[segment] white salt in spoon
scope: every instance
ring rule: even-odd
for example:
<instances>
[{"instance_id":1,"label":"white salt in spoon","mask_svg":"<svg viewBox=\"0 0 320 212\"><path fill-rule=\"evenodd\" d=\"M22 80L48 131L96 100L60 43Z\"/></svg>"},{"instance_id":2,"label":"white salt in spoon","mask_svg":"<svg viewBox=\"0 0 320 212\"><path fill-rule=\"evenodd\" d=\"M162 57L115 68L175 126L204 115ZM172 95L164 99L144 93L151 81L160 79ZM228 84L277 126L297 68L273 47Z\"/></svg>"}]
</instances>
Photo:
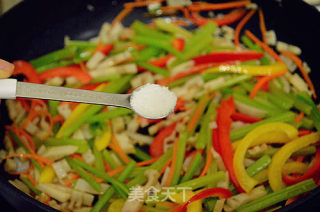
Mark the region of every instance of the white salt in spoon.
<instances>
[{"instance_id":1,"label":"white salt in spoon","mask_svg":"<svg viewBox=\"0 0 320 212\"><path fill-rule=\"evenodd\" d=\"M150 119L159 119L167 116L174 111L176 104L177 98L173 92L169 91L167 87L154 84L147 84L136 89L130 94L116 94L78 89L45 85L32 83L19 82L15 79L0 79L0 99L16 99L16 97L38 99L62 101L82 103L104 105L128 108L141 116Z\"/></svg>"}]
</instances>

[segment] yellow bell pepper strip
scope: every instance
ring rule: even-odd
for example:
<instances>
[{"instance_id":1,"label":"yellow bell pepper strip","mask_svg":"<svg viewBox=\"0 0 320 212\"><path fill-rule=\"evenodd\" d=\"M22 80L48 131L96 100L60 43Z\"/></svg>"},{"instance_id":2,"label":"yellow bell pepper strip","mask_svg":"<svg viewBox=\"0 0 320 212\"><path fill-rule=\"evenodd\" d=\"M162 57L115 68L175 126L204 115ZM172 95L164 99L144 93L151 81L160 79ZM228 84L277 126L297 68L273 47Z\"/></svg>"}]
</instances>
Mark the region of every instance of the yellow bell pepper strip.
<instances>
[{"instance_id":1,"label":"yellow bell pepper strip","mask_svg":"<svg viewBox=\"0 0 320 212\"><path fill-rule=\"evenodd\" d=\"M194 196L195 196L195 192L189 191L188 189L188 191L177 193L169 196L170 200L176 203L182 204L188 201ZM202 201L200 200L197 200L187 206L189 207L185 207L187 210L187 212L201 212L202 210ZM183 206L180 206L176 208L179 208ZM174 208L173 210L175 210Z\"/></svg>"},{"instance_id":2,"label":"yellow bell pepper strip","mask_svg":"<svg viewBox=\"0 0 320 212\"><path fill-rule=\"evenodd\" d=\"M42 171L40 174L39 181L39 183L52 183L53 180L55 176L55 173L52 167L50 166L46 166Z\"/></svg>"},{"instance_id":3,"label":"yellow bell pepper strip","mask_svg":"<svg viewBox=\"0 0 320 212\"><path fill-rule=\"evenodd\" d=\"M286 134L286 133L280 131L276 131L271 134L265 137L261 137L250 144L249 148L251 147L265 143L286 143L290 141L290 139ZM236 149L240 144L243 139L236 141L232 143L233 148Z\"/></svg>"},{"instance_id":4,"label":"yellow bell pepper strip","mask_svg":"<svg viewBox=\"0 0 320 212\"><path fill-rule=\"evenodd\" d=\"M117 199L113 202L112 202L108 208L107 212L121 212L123 207L125 203L125 200L123 199Z\"/></svg>"},{"instance_id":5,"label":"yellow bell pepper strip","mask_svg":"<svg viewBox=\"0 0 320 212\"><path fill-rule=\"evenodd\" d=\"M222 65L214 67L208 69L203 73L214 73L218 72L227 73L232 73L245 74L255 76L263 76L270 75L278 73L287 72L287 66L282 62L277 62L270 65Z\"/></svg>"},{"instance_id":6,"label":"yellow bell pepper strip","mask_svg":"<svg viewBox=\"0 0 320 212\"><path fill-rule=\"evenodd\" d=\"M87 104L79 104L72 112L71 114L66 121L65 121L60 129L57 134L56 137L59 138L63 137L65 130L69 128L78 118L78 117L82 115L85 110L91 105ZM97 91L103 91L107 85L108 84L101 84L94 90Z\"/></svg>"},{"instance_id":7,"label":"yellow bell pepper strip","mask_svg":"<svg viewBox=\"0 0 320 212\"><path fill-rule=\"evenodd\" d=\"M292 161L293 162L289 162L284 165L283 169L283 173L286 174L290 174L297 173L301 174L305 173L308 169L308 165L302 162Z\"/></svg>"},{"instance_id":8,"label":"yellow bell pepper strip","mask_svg":"<svg viewBox=\"0 0 320 212\"><path fill-rule=\"evenodd\" d=\"M320 135L317 133L311 133L311 134L297 138L283 146L273 157L269 169L268 173L269 183L273 191L278 191L285 188L286 186L283 181L282 178L282 170L285 163L290 157L293 153L302 148L310 145L315 143L320 140Z\"/></svg>"},{"instance_id":9,"label":"yellow bell pepper strip","mask_svg":"<svg viewBox=\"0 0 320 212\"><path fill-rule=\"evenodd\" d=\"M296 128L288 124L283 123L275 123L265 124L258 127L253 130L244 137L239 144L235 152L233 160L233 165L236 177L240 185L246 192L250 192L254 186L258 184L256 180L248 175L244 166L244 160L247 150L250 146L253 143L257 145L263 143L268 142L268 136L276 132L281 132L285 133L288 139L286 140L292 140L298 136L298 132Z\"/></svg>"},{"instance_id":10,"label":"yellow bell pepper strip","mask_svg":"<svg viewBox=\"0 0 320 212\"><path fill-rule=\"evenodd\" d=\"M111 129L109 126L106 131L104 131L102 135L99 137L98 137L94 140L94 144L98 151L101 151L106 148L109 144L111 140Z\"/></svg>"}]
</instances>

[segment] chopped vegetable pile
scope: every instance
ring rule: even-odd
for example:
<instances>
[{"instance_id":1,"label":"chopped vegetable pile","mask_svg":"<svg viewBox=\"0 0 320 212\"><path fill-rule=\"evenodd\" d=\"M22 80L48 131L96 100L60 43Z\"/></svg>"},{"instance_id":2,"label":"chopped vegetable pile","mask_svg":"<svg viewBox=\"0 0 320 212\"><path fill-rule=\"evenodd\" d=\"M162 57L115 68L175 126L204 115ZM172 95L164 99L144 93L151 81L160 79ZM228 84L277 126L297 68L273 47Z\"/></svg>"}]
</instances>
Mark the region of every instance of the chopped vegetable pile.
<instances>
[{"instance_id":1,"label":"chopped vegetable pile","mask_svg":"<svg viewBox=\"0 0 320 212\"><path fill-rule=\"evenodd\" d=\"M297 200L315 188L320 182L320 150L318 146L320 125L320 113L316 103L317 96L309 76L310 67L298 57L301 52L300 48L277 40L275 32L265 25L263 11L250 1L237 1L226 3L208 3L204 2L152 0L129 2L111 24L104 23L98 36L88 41L81 41L66 39L64 48L29 61L15 61L14 76L23 75L24 81L113 93L130 93L137 87L150 83L166 86L178 97L174 112L166 118L158 120L150 120L138 116L128 109L103 106L51 101L18 99L5 101L13 124L6 126L5 149L0 151L6 172L17 177L9 182L41 202L61 211L91 212L142 211L188 211L192 212L211 211L253 211L278 209ZM146 24L136 20L127 28L120 23L135 7L146 7L155 18ZM246 28L247 21L257 17L261 34L255 35ZM185 17L171 17L178 12ZM167 15L166 19L158 16ZM208 11L208 17L203 16Z\"/></svg>"}]
</instances>

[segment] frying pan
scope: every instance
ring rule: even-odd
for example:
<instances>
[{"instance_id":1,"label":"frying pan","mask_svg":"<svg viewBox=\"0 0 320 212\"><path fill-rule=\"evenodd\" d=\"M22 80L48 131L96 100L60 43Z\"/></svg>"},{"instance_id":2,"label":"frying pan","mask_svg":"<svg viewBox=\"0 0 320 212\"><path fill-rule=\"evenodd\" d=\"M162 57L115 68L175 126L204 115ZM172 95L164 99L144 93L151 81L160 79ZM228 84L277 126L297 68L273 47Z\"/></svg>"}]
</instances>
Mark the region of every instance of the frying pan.
<instances>
[{"instance_id":1,"label":"frying pan","mask_svg":"<svg viewBox=\"0 0 320 212\"><path fill-rule=\"evenodd\" d=\"M0 58L11 61L19 59L28 60L63 47L64 36L67 35L74 40L85 40L96 35L104 21L111 21L122 8L122 4L127 1L117 0L55 0L51 1L35 0L25 0L0 18ZM276 30L278 40L284 41L301 47L303 53L302 58L307 61L313 71L311 75L317 91L319 91L320 67L319 59L320 43L320 15L316 9L298 0L284 0L280 3L275 1L267 0L256 2L263 8L265 15L267 28ZM4 199L18 211L57 211L28 196L8 183L9 177L1 166L0 171L0 196ZM304 197L284 208L278 211L319 211L320 207L320 187L319 187ZM148 18L142 17L143 9L137 9L125 19L124 25L129 26L136 18L146 22ZM0 110L0 140L2 140L4 133L4 126L9 120L3 103ZM257 18L253 18L246 26L256 34L259 35Z\"/></svg>"}]
</instances>

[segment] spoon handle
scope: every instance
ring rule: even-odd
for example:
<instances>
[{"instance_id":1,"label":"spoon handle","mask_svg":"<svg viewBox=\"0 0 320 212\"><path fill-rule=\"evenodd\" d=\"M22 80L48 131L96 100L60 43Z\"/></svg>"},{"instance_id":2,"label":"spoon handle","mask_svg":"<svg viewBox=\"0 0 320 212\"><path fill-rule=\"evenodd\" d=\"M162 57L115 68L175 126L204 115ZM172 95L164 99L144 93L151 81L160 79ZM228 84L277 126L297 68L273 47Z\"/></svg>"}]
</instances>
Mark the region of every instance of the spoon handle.
<instances>
[{"instance_id":1,"label":"spoon handle","mask_svg":"<svg viewBox=\"0 0 320 212\"><path fill-rule=\"evenodd\" d=\"M114 94L101 92L70 88L52 86L40 84L12 81L14 79L7 79L6 81L10 80L14 83L16 83L15 97L30 98L37 99L54 100L61 101L82 103L93 104L114 106L127 108L131 109L129 101L130 99L130 94ZM6 91L12 93L12 89L10 90ZM0 96L1 99L6 97ZM1 84L4 80L0 80Z\"/></svg>"}]
</instances>

